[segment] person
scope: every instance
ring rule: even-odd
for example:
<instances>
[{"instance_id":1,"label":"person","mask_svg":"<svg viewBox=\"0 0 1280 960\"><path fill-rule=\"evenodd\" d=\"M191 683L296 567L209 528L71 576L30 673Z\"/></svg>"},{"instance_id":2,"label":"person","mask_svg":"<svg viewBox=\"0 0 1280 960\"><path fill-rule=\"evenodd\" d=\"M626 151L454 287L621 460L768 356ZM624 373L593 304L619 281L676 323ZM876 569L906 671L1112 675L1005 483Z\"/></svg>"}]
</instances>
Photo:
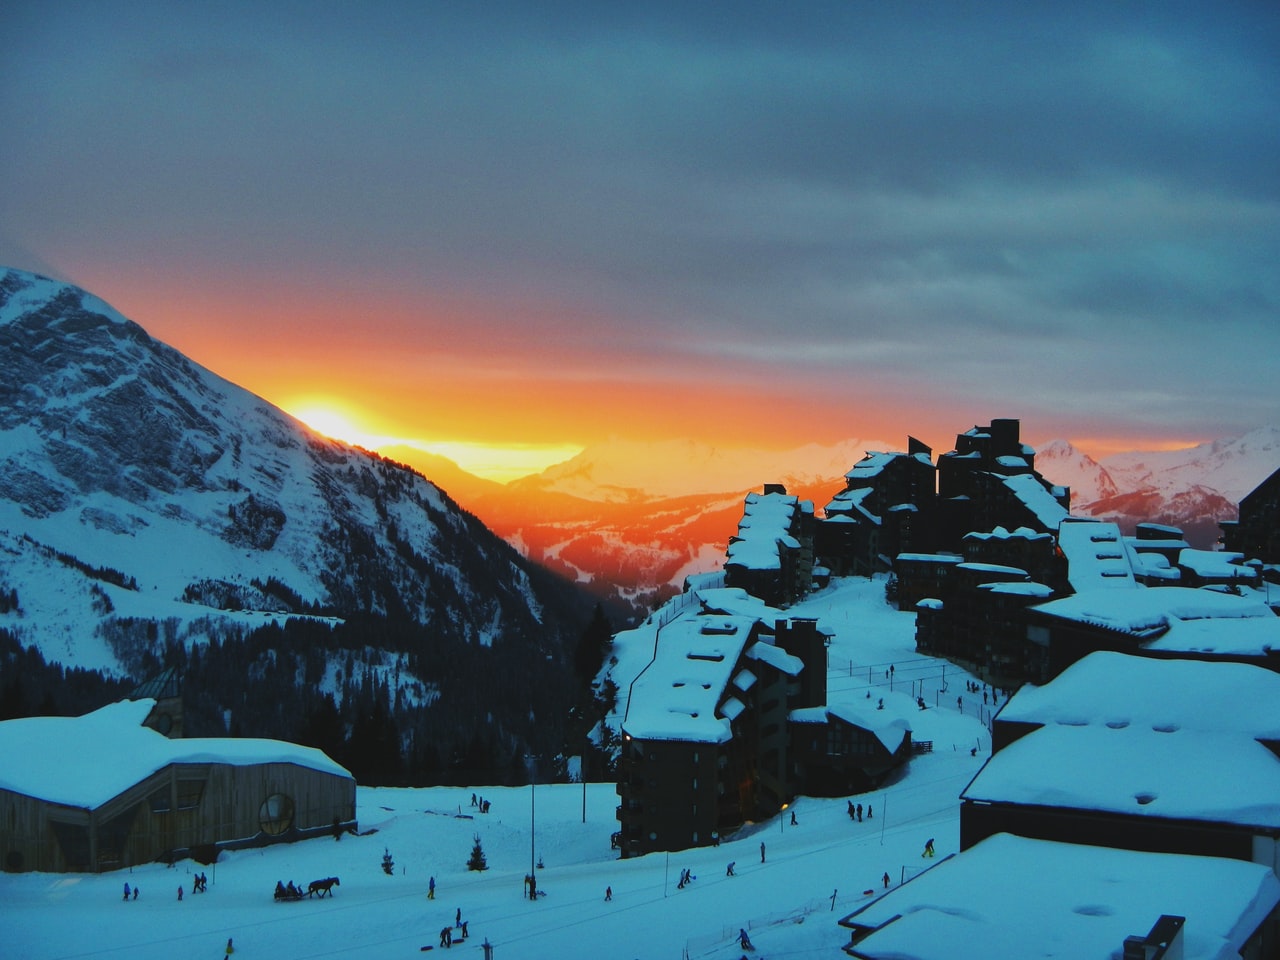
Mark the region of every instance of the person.
<instances>
[{"instance_id":1,"label":"person","mask_svg":"<svg viewBox=\"0 0 1280 960\"><path fill-rule=\"evenodd\" d=\"M862 804L860 803L856 805L856 817L859 822L861 822L863 818L863 811Z\"/></svg>"},{"instance_id":2,"label":"person","mask_svg":"<svg viewBox=\"0 0 1280 960\"><path fill-rule=\"evenodd\" d=\"M443 948L451 948L452 932L452 927L446 926L440 931L440 946Z\"/></svg>"},{"instance_id":3,"label":"person","mask_svg":"<svg viewBox=\"0 0 1280 960\"><path fill-rule=\"evenodd\" d=\"M427 899L435 899L435 883L434 876L430 876L429 881Z\"/></svg>"},{"instance_id":4,"label":"person","mask_svg":"<svg viewBox=\"0 0 1280 960\"><path fill-rule=\"evenodd\" d=\"M468 921L463 921L460 926L462 933L462 939L468 939Z\"/></svg>"},{"instance_id":5,"label":"person","mask_svg":"<svg viewBox=\"0 0 1280 960\"><path fill-rule=\"evenodd\" d=\"M456 909L455 920L455 926L461 926L461 912L460 907Z\"/></svg>"},{"instance_id":6,"label":"person","mask_svg":"<svg viewBox=\"0 0 1280 960\"><path fill-rule=\"evenodd\" d=\"M284 885L279 879L275 887L274 895L276 899L280 899L284 897L286 893Z\"/></svg>"},{"instance_id":7,"label":"person","mask_svg":"<svg viewBox=\"0 0 1280 960\"><path fill-rule=\"evenodd\" d=\"M612 900L612 893L611 886L607 886L605 895L604 899L607 902Z\"/></svg>"},{"instance_id":8,"label":"person","mask_svg":"<svg viewBox=\"0 0 1280 960\"><path fill-rule=\"evenodd\" d=\"M866 813L867 819L871 819L873 816L872 809L872 805L868 804Z\"/></svg>"},{"instance_id":9,"label":"person","mask_svg":"<svg viewBox=\"0 0 1280 960\"><path fill-rule=\"evenodd\" d=\"M229 937L225 949L225 956L230 957L235 951L232 938Z\"/></svg>"},{"instance_id":10,"label":"person","mask_svg":"<svg viewBox=\"0 0 1280 960\"><path fill-rule=\"evenodd\" d=\"M765 863L766 859L766 846L763 840L760 844L760 850L761 864Z\"/></svg>"},{"instance_id":11,"label":"person","mask_svg":"<svg viewBox=\"0 0 1280 960\"><path fill-rule=\"evenodd\" d=\"M889 887L890 882L890 878L889 873L885 872L882 878L883 883L885 890Z\"/></svg>"},{"instance_id":12,"label":"person","mask_svg":"<svg viewBox=\"0 0 1280 960\"><path fill-rule=\"evenodd\" d=\"M735 868L736 861L732 861L727 865L726 876L735 876L734 868Z\"/></svg>"},{"instance_id":13,"label":"person","mask_svg":"<svg viewBox=\"0 0 1280 960\"><path fill-rule=\"evenodd\" d=\"M790 825L797 825L797 821L795 811L792 809L790 817Z\"/></svg>"},{"instance_id":14,"label":"person","mask_svg":"<svg viewBox=\"0 0 1280 960\"><path fill-rule=\"evenodd\" d=\"M856 820L856 813L854 805L852 800L847 801L848 807L848 815L851 820Z\"/></svg>"},{"instance_id":15,"label":"person","mask_svg":"<svg viewBox=\"0 0 1280 960\"><path fill-rule=\"evenodd\" d=\"M471 807L478 807L477 795L473 792L471 795L471 801L470 803Z\"/></svg>"},{"instance_id":16,"label":"person","mask_svg":"<svg viewBox=\"0 0 1280 960\"><path fill-rule=\"evenodd\" d=\"M123 899L126 901L130 900L131 894L131 890L129 882L125 882L124 885L123 895Z\"/></svg>"},{"instance_id":17,"label":"person","mask_svg":"<svg viewBox=\"0 0 1280 960\"><path fill-rule=\"evenodd\" d=\"M177 889L177 899L180 903L183 900L184 890L183 886L180 884Z\"/></svg>"},{"instance_id":18,"label":"person","mask_svg":"<svg viewBox=\"0 0 1280 960\"><path fill-rule=\"evenodd\" d=\"M739 941L741 949L754 949L749 937L744 928L740 928L739 935Z\"/></svg>"},{"instance_id":19,"label":"person","mask_svg":"<svg viewBox=\"0 0 1280 960\"><path fill-rule=\"evenodd\" d=\"M135 884L132 895L132 899L135 901L137 900L140 892L140 887Z\"/></svg>"},{"instance_id":20,"label":"person","mask_svg":"<svg viewBox=\"0 0 1280 960\"><path fill-rule=\"evenodd\" d=\"M963 713L963 698L959 695L957 698L957 704L959 712Z\"/></svg>"},{"instance_id":21,"label":"person","mask_svg":"<svg viewBox=\"0 0 1280 960\"><path fill-rule=\"evenodd\" d=\"M924 851L922 854L923 857L934 857L935 853L934 848L934 839L930 838L925 845Z\"/></svg>"}]
</instances>

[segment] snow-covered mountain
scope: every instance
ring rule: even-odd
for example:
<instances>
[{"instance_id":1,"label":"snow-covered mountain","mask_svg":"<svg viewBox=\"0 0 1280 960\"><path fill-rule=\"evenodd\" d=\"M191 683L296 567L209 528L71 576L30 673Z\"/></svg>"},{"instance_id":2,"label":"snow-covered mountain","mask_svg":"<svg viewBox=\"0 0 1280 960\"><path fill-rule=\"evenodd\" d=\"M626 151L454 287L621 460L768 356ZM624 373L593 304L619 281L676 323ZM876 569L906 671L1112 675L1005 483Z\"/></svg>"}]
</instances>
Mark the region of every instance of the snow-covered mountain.
<instances>
[{"instance_id":1,"label":"snow-covered mountain","mask_svg":"<svg viewBox=\"0 0 1280 960\"><path fill-rule=\"evenodd\" d=\"M1128 533L1138 522L1155 522L1180 527L1194 547L1209 548L1217 541L1220 521L1237 518L1239 501L1280 466L1280 426L1263 426L1237 437L1224 438L1180 450L1120 453L1096 462L1066 441L1057 439L1037 450L1036 467L1050 481L1072 487L1072 513L1117 521Z\"/></svg>"},{"instance_id":2,"label":"snow-covered mountain","mask_svg":"<svg viewBox=\"0 0 1280 960\"><path fill-rule=\"evenodd\" d=\"M558 643L568 632L566 613L582 600L519 554L422 476L385 458L321 437L275 407L194 363L83 290L29 273L0 269L0 590L17 592L18 609L0 615L0 626L59 662L122 672L118 642L121 624L141 619L166 624L166 633L191 642L228 623L252 625L280 612L377 615L429 625L435 634L487 644L531 641Z\"/></svg>"}]
</instances>

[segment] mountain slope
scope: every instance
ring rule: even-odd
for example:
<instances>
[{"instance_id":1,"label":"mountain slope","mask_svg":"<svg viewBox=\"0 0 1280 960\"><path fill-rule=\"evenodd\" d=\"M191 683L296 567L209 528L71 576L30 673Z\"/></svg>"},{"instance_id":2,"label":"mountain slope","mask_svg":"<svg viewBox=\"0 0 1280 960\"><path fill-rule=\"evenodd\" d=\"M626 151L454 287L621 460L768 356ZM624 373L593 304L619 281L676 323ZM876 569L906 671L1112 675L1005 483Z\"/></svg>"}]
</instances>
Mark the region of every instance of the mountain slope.
<instances>
[{"instance_id":1,"label":"mountain slope","mask_svg":"<svg viewBox=\"0 0 1280 960\"><path fill-rule=\"evenodd\" d=\"M248 610L377 615L428 625L438 635L479 643L563 643L583 601L523 558L422 476L383 458L316 435L273 406L195 364L83 290L27 273L0 271L0 586L18 590L22 613L0 614L0 624L56 660L76 663L78 651L103 668L124 670L102 647L103 623L126 615L178 620L187 639L199 639L202 620L245 619ZM45 587L55 566L58 597Z\"/></svg>"}]
</instances>

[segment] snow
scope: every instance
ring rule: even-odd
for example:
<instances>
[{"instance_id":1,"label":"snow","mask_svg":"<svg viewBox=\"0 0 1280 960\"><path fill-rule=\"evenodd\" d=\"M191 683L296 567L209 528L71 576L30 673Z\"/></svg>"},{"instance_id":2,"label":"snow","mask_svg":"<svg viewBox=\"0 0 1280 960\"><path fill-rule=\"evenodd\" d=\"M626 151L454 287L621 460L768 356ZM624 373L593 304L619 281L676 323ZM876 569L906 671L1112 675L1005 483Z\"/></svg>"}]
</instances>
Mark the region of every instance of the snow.
<instances>
[{"instance_id":1,"label":"snow","mask_svg":"<svg viewBox=\"0 0 1280 960\"><path fill-rule=\"evenodd\" d=\"M1131 588L1137 585L1126 546L1118 525L1112 522L1067 520L1058 527L1058 543L1068 562L1068 577L1072 589L1077 592L1094 588Z\"/></svg>"},{"instance_id":2,"label":"snow","mask_svg":"<svg viewBox=\"0 0 1280 960\"><path fill-rule=\"evenodd\" d=\"M1036 517L1047 531L1056 530L1068 514L1067 510L1047 491L1034 474L1029 473L1002 477L1002 481L1014 494Z\"/></svg>"},{"instance_id":3,"label":"snow","mask_svg":"<svg viewBox=\"0 0 1280 960\"><path fill-rule=\"evenodd\" d=\"M1235 860L1088 847L998 834L938 865L849 918L849 923L879 929L859 942L860 955L887 960L987 960L994 958L1119 957L1126 936L1145 936L1162 914L1184 916L1182 960L1237 960L1244 941L1280 899L1280 882L1267 867Z\"/></svg>"},{"instance_id":4,"label":"snow","mask_svg":"<svg viewBox=\"0 0 1280 960\"><path fill-rule=\"evenodd\" d=\"M318 750L281 741L249 738L170 739L141 724L156 704L152 699L116 702L82 717L34 717L0 722L0 788L68 806L94 809L167 765L178 763L223 763L239 765L274 763L290 763L349 778L350 773Z\"/></svg>"},{"instance_id":5,"label":"snow","mask_svg":"<svg viewBox=\"0 0 1280 960\"><path fill-rule=\"evenodd\" d=\"M1173 725L1150 726L1134 723L1115 727L1049 725L1025 735L996 754L963 793L964 799L1072 808L1141 816L1226 823L1280 830L1280 759L1257 741L1236 734L1183 729Z\"/></svg>"},{"instance_id":6,"label":"snow","mask_svg":"<svg viewBox=\"0 0 1280 960\"><path fill-rule=\"evenodd\" d=\"M1172 659L1168 660L1099 651L1082 658L1045 686L1025 685L1000 709L996 720L1031 723L1104 726L1121 723L1151 726L1174 726L1201 731L1233 732L1251 739L1280 740L1280 674L1249 664Z\"/></svg>"}]
</instances>

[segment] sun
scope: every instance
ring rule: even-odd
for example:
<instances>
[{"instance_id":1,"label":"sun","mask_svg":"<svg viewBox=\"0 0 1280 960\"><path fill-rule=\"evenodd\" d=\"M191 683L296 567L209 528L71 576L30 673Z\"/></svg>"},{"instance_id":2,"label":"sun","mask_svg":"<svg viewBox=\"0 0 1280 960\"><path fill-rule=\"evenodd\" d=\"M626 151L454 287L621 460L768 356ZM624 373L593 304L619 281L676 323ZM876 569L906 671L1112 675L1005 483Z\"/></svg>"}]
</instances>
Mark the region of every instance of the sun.
<instances>
[{"instance_id":1,"label":"sun","mask_svg":"<svg viewBox=\"0 0 1280 960\"><path fill-rule=\"evenodd\" d=\"M373 450L382 439L359 427L349 413L330 401L322 402L307 401L291 408L288 412L307 426L326 437Z\"/></svg>"}]
</instances>

